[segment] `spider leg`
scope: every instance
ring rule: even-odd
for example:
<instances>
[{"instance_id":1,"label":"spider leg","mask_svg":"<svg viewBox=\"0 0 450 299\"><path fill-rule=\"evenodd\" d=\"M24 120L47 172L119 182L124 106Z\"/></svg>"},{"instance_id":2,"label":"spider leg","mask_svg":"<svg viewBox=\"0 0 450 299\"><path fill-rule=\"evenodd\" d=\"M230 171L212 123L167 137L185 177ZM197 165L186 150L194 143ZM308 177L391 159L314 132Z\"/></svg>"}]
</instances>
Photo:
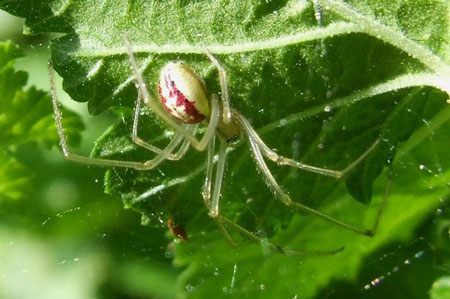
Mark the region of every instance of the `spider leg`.
<instances>
[{"instance_id":1,"label":"spider leg","mask_svg":"<svg viewBox=\"0 0 450 299\"><path fill-rule=\"evenodd\" d=\"M244 228L228 218L220 214L219 204L225 166L227 151L227 143L221 140L218 156L214 185L212 189L212 199L211 196L211 186L213 169L214 142L211 142L208 148L207 173L205 184L202 192L205 203L209 210L209 214L215 221L223 234L229 243L234 246L236 244L226 229L225 224L232 228L250 240L268 247L273 251L279 253L293 255L307 254L314 255L326 255L336 253L344 249L343 247L336 250L296 250L286 249L269 242L264 238L262 238Z\"/></svg>"},{"instance_id":2,"label":"spider leg","mask_svg":"<svg viewBox=\"0 0 450 299\"><path fill-rule=\"evenodd\" d=\"M158 154L162 152L163 150L141 139L138 135L138 128L140 116L140 112L142 97L140 90L138 90L138 99L137 97L133 121L133 127L131 136L133 142L142 147L148 150ZM174 153L169 153L169 155L165 157L168 160L178 160L182 158L186 153L188 149L190 144L188 140L184 140L178 151ZM198 127L198 123L187 127L187 129L190 133L194 135ZM184 136L180 135L180 139Z\"/></svg>"},{"instance_id":3,"label":"spider leg","mask_svg":"<svg viewBox=\"0 0 450 299\"><path fill-rule=\"evenodd\" d=\"M184 140L178 150L174 153L170 154L170 156L169 157L165 157L169 160L171 160L176 161L181 159L186 154L190 144L188 140L184 139ZM195 132L197 127L196 126L194 131Z\"/></svg>"},{"instance_id":4,"label":"spider leg","mask_svg":"<svg viewBox=\"0 0 450 299\"><path fill-rule=\"evenodd\" d=\"M66 159L86 164L105 166L119 167L132 168L142 170L152 169L158 165L166 159L166 156L170 155L181 142L183 139L181 134L177 134L165 148L152 159L144 162L116 160L89 157L71 153L64 130L62 123L62 114L59 108L59 103L55 88L53 64L49 61L48 68L49 66L49 77L51 89L52 102L54 111L55 124L57 129L63 154Z\"/></svg>"},{"instance_id":5,"label":"spider leg","mask_svg":"<svg viewBox=\"0 0 450 299\"><path fill-rule=\"evenodd\" d=\"M293 250L281 247L272 243L268 242L264 239L251 232L239 225L234 222L225 216L219 215L220 221L227 224L240 233L245 236L252 241L256 243L264 244L264 246L268 246L271 250L278 253L290 255L331 255L339 252L345 249L343 247L333 250Z\"/></svg>"},{"instance_id":6,"label":"spider leg","mask_svg":"<svg viewBox=\"0 0 450 299\"><path fill-rule=\"evenodd\" d=\"M215 146L215 142L216 138L213 138L209 144L208 147L207 157L206 168L206 176L204 185L202 191L202 196L208 209L210 210L211 202L211 191L212 187L213 169L214 158Z\"/></svg>"},{"instance_id":7,"label":"spider leg","mask_svg":"<svg viewBox=\"0 0 450 299\"><path fill-rule=\"evenodd\" d=\"M314 15L318 25L320 26L318 27L323 27L323 20L322 11L322 7L319 5L318 0L312 0L314 9ZM318 48L320 49L321 55L321 56L325 56L327 53L327 44L326 44L324 39L322 38L321 40Z\"/></svg>"},{"instance_id":8,"label":"spider leg","mask_svg":"<svg viewBox=\"0 0 450 299\"><path fill-rule=\"evenodd\" d=\"M387 182L384 191L383 195L373 226L372 230L371 228L372 235L375 235L377 231L378 226L381 220L382 214L385 208L390 190L391 185L392 183L392 179L394 174L392 164L391 164L389 168L389 170Z\"/></svg>"},{"instance_id":9,"label":"spider leg","mask_svg":"<svg viewBox=\"0 0 450 299\"><path fill-rule=\"evenodd\" d=\"M260 172L264 175L266 184L276 193L278 199L284 204L292 209L309 213L324 219L330 222L354 232L357 233L369 236L373 236L376 230L381 214L380 208L373 228L369 230L365 229L362 229L334 218L302 204L294 201L285 193L274 178L265 161L263 156L267 156L269 159L277 162L278 155L270 157L270 153L266 149L267 146L262 147L263 142L251 127L248 121L241 115L236 113L242 126L248 137L251 150L255 161ZM342 172L338 172L338 176L333 175L334 171L328 171L327 169L323 169L310 166L304 168L305 164L301 164L301 168L299 165L293 165L299 168L325 175L333 176L338 178L342 176ZM368 149L371 151L364 153L361 158L356 159L358 163L370 153L379 141L377 141ZM381 207L384 206L385 196L382 201ZM349 170L343 170L347 172Z\"/></svg>"},{"instance_id":10,"label":"spider leg","mask_svg":"<svg viewBox=\"0 0 450 299\"><path fill-rule=\"evenodd\" d=\"M218 216L218 204L220 195L220 191L223 179L224 170L224 166L226 161L226 143L222 141L221 142L220 148L218 156L218 167L217 165L215 180L214 185L214 189L212 191L213 170L214 159L215 143L215 136L211 141L208 146L208 150L206 168L206 176L204 185L202 190L202 194L206 207L208 208L209 214L213 219L228 242L232 246L236 246L236 244L233 240L222 222ZM211 199L211 190L213 193L213 199Z\"/></svg>"},{"instance_id":11,"label":"spider leg","mask_svg":"<svg viewBox=\"0 0 450 299\"><path fill-rule=\"evenodd\" d=\"M211 200L209 213L211 217L216 218L219 214L219 203L224 174L225 168L227 143L221 139L216 170L214 185L212 191L212 196Z\"/></svg>"},{"instance_id":12,"label":"spider leg","mask_svg":"<svg viewBox=\"0 0 450 299\"><path fill-rule=\"evenodd\" d=\"M315 19L316 19L319 26L323 26L322 19L322 8L319 4L317 0L313 0L313 4L315 13L314 12Z\"/></svg>"},{"instance_id":13,"label":"spider leg","mask_svg":"<svg viewBox=\"0 0 450 299\"><path fill-rule=\"evenodd\" d=\"M183 135L190 143L193 147L199 151L205 150L211 139L214 135L220 118L220 109L218 103L218 99L217 95L212 95L211 100L211 113L206 131L202 138L199 140L164 110L158 102L154 100L147 88L137 64L135 57L128 38L125 35L123 38L126 45L137 85L138 85L143 97L144 103L150 107L153 111L158 116L177 132Z\"/></svg>"},{"instance_id":14,"label":"spider leg","mask_svg":"<svg viewBox=\"0 0 450 299\"><path fill-rule=\"evenodd\" d=\"M221 95L223 108L222 109L223 116L222 117L224 123L227 124L231 122L232 115L231 112L229 97L228 90L228 82L226 73L225 69L221 66L217 59L212 55L206 47L204 47L205 53L206 55L210 60L218 71L221 89Z\"/></svg>"},{"instance_id":15,"label":"spider leg","mask_svg":"<svg viewBox=\"0 0 450 299\"><path fill-rule=\"evenodd\" d=\"M252 127L246 118L239 114L240 121L244 129L247 133L249 137L255 142L262 153L269 159L279 165L286 165L298 168L307 171L315 173L340 179L355 167L371 153L376 147L380 143L380 138L375 141L368 149L355 160L342 170L332 170L309 165L287 158L278 154L269 148L262 140Z\"/></svg>"}]
</instances>

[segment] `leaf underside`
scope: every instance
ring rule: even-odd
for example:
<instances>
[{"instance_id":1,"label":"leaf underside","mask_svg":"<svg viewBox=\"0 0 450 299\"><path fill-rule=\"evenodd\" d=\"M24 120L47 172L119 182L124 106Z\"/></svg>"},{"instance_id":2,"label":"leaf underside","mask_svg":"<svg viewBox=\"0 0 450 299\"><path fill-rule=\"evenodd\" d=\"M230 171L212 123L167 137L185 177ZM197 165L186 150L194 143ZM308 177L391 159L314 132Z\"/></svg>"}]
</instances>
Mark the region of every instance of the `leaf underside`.
<instances>
[{"instance_id":1,"label":"leaf underside","mask_svg":"<svg viewBox=\"0 0 450 299\"><path fill-rule=\"evenodd\" d=\"M321 257L295 257L271 254L258 244L229 249L213 221L208 218L200 193L203 182L206 155L192 150L179 162L165 162L157 170L145 172L118 168L106 171L106 192L122 197L125 205L138 211L157 226L172 218L188 232L189 242L175 246L176 264L190 266L179 282L179 290L197 298L221 292L241 292L247 296L294 297L297 293L309 298L333 278L354 277L364 256L389 242L409 239L415 228L448 196L449 158L443 149L448 148L448 103L450 72L448 3L441 1L346 1L318 0L323 8L321 22L316 21L313 4L307 1L137 1L114 3L107 1L54 1L29 5L27 1L0 1L3 9L26 18L26 32L31 34L57 32L67 33L52 42L52 59L58 72L64 79L64 88L75 101L88 102L89 111L95 115L113 107L123 116L98 141L92 154L99 157L135 161L152 159L153 154L132 143L130 139L133 109L137 94L133 81L128 56L122 37L126 35L130 40L151 92L155 94L158 72L169 60L184 60L203 78L210 93L220 92L216 71L203 53L204 45L215 55L228 73L231 105L248 118L266 143L280 154L309 164L330 169L343 169L380 138L381 142L369 156L349 173L344 184L335 179L268 163L275 177L293 199L349 223L364 227L372 225L386 182L386 175L376 180L390 161L395 173L387 207L377 236L372 239L352 233L316 218L291 211L273 196L257 169L244 138L230 153L221 198L221 212L240 225L272 242L294 249L335 249L345 245L346 250L336 255ZM139 134L142 139L162 147L170 140L170 130L148 110L142 117ZM420 165L440 166L429 177L420 172ZM238 270L235 276L236 285L230 289L230 276L236 266ZM232 231L232 237L245 244L245 239ZM220 275L212 275L216 268L220 269ZM276 272L277 280L267 274Z\"/></svg>"}]
</instances>

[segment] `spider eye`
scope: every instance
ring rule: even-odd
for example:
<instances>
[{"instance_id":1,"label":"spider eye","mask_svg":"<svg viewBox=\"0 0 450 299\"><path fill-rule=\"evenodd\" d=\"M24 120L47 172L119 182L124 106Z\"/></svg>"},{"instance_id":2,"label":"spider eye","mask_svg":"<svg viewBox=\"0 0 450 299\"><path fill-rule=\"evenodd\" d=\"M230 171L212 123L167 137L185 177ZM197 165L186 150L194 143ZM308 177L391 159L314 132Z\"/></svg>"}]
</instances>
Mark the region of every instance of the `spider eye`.
<instances>
[{"instance_id":1,"label":"spider eye","mask_svg":"<svg viewBox=\"0 0 450 299\"><path fill-rule=\"evenodd\" d=\"M191 68L180 62L169 62L161 71L160 76L159 89L160 99L164 107L168 113L177 119L186 123L197 123L208 117L210 113L209 99L203 83Z\"/></svg>"}]
</instances>

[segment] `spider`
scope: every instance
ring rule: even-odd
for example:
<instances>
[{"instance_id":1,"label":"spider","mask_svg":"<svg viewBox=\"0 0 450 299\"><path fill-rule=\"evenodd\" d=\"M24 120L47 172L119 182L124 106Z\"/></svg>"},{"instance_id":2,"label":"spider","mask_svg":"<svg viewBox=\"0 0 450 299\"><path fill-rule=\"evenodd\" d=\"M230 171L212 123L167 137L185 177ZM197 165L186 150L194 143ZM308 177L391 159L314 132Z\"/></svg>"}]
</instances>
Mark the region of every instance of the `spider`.
<instances>
[{"instance_id":1,"label":"spider","mask_svg":"<svg viewBox=\"0 0 450 299\"><path fill-rule=\"evenodd\" d=\"M102 166L132 168L139 170L151 170L166 160L181 160L190 146L199 151L207 151L205 182L201 193L209 213L229 242L235 244L225 226L231 227L253 241L263 243L262 238L244 228L220 213L219 204L228 149L234 140L241 138L247 141L254 161L265 182L283 204L296 211L309 213L356 233L370 236L374 235L379 218L379 214L371 231L359 228L341 221L293 200L279 185L266 164L265 158L281 166L288 166L330 177L340 179L370 154L379 142L379 138L354 161L342 170L332 170L309 165L281 156L269 148L263 141L252 126L249 120L237 110L230 107L226 72L216 58L204 47L204 53L217 70L221 89L221 98L216 94L209 95L205 85L198 75L188 66L182 62L170 62L161 70L158 88L160 101L155 100L148 89L140 71L128 38L124 35L124 39L138 92L134 113L131 138L134 143L156 154L152 159L144 162L117 160L89 157L71 153L67 141L62 124L62 117L55 89L54 72L51 61L49 65L51 92L57 130L64 157L69 160ZM138 136L138 132L141 104L144 103L174 131L173 139L163 148L159 148L146 142ZM288 253L309 253L313 251L292 251L269 243L269 246L279 252ZM195 137L200 123L207 128L201 138ZM319 254L336 253L344 248L338 250L314 251ZM219 150L215 152L217 139L219 143Z\"/></svg>"}]
</instances>

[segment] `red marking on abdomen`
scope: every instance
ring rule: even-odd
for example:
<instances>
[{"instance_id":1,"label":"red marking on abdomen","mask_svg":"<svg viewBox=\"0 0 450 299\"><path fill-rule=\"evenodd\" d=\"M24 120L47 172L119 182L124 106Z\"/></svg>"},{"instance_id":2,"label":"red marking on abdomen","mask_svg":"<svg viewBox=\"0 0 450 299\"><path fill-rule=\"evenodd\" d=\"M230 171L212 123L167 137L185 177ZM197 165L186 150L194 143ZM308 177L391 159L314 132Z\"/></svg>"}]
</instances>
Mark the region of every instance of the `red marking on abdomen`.
<instances>
[{"instance_id":1,"label":"red marking on abdomen","mask_svg":"<svg viewBox=\"0 0 450 299\"><path fill-rule=\"evenodd\" d=\"M176 99L176 107L184 107L186 118L181 118L173 113L172 109L169 108L167 104L167 100L162 93L162 89L159 85L159 92L160 98L166 111L171 115L179 120L183 122L192 124L197 123L205 119L205 116L198 111L195 106L193 102L189 101L183 93L175 86L174 82L169 79L171 78L165 77L164 80L165 87L169 92L169 97L173 98L174 96Z\"/></svg>"}]
</instances>

